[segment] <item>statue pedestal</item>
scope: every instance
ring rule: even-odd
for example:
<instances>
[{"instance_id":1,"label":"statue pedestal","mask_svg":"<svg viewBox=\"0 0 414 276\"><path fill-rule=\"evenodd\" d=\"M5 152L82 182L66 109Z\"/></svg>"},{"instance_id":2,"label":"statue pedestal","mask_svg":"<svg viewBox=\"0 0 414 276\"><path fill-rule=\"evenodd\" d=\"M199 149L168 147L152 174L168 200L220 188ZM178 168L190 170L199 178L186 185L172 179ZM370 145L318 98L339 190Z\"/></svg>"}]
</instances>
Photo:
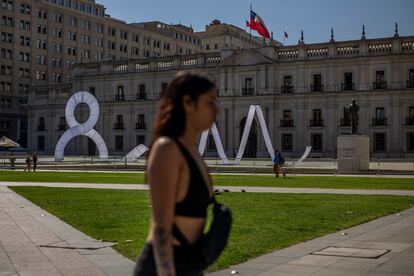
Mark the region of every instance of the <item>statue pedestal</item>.
<instances>
[{"instance_id":1,"label":"statue pedestal","mask_svg":"<svg viewBox=\"0 0 414 276\"><path fill-rule=\"evenodd\" d=\"M338 173L358 173L362 171L369 171L369 153L370 149L369 142L369 137L361 135L342 135L337 137L337 151L338 169Z\"/></svg>"}]
</instances>

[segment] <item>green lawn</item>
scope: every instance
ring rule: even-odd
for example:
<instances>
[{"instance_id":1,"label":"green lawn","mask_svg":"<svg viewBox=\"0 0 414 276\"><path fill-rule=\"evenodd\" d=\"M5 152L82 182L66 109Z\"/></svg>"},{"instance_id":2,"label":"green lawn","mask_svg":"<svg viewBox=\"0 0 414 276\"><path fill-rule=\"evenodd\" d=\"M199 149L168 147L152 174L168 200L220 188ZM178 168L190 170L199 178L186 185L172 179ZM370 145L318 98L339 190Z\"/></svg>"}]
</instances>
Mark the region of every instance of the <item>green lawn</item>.
<instances>
[{"instance_id":1,"label":"green lawn","mask_svg":"<svg viewBox=\"0 0 414 276\"><path fill-rule=\"evenodd\" d=\"M414 206L414 197L304 194L267 194L245 193L226 193L219 196L219 200L229 205L233 212L234 222L229 244L224 253L211 269L214 270L245 261L253 257L336 231ZM89 189L54 188L32 187L10 187L15 191L92 237L106 241L118 242L115 248L130 259L135 259L144 243L147 234L150 217L150 204L147 191L133 191Z\"/></svg>"},{"instance_id":2,"label":"green lawn","mask_svg":"<svg viewBox=\"0 0 414 276\"><path fill-rule=\"evenodd\" d=\"M293 187L316 188L333 188L356 189L387 189L414 190L414 178L391 178L369 177L347 177L325 176L289 176L285 179L281 177L277 178L273 176L259 175L212 175L214 185L225 186L251 186L274 187ZM144 184L144 174L139 172L135 173L108 173L86 172L43 172L29 173L14 171L2 171L0 174L0 181L4 181L23 182L27 181L32 182L61 182L84 183L108 183L131 184Z\"/></svg>"}]
</instances>

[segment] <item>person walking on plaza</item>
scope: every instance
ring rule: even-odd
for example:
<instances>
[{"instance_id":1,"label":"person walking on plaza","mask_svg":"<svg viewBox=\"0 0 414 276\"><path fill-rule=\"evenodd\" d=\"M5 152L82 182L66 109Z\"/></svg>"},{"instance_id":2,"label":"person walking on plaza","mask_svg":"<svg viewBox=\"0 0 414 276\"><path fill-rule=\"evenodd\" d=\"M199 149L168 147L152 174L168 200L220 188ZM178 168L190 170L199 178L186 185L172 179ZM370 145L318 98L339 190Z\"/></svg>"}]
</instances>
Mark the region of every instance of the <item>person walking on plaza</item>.
<instances>
[{"instance_id":1,"label":"person walking on plaza","mask_svg":"<svg viewBox=\"0 0 414 276\"><path fill-rule=\"evenodd\" d=\"M37 152L33 153L32 157L33 165L33 169L34 173L36 171L38 158L36 154L36 153Z\"/></svg>"},{"instance_id":2,"label":"person walking on plaza","mask_svg":"<svg viewBox=\"0 0 414 276\"><path fill-rule=\"evenodd\" d=\"M281 174L281 167L283 163L284 165L284 159L281 154L278 150L275 150L274 153L275 156L273 160L273 170L274 172L276 177L279 177L279 174ZM284 178L285 177L285 173L283 173Z\"/></svg>"},{"instance_id":3,"label":"person walking on plaza","mask_svg":"<svg viewBox=\"0 0 414 276\"><path fill-rule=\"evenodd\" d=\"M16 158L13 153L14 152L11 152L9 158L10 162L10 166L11 170L14 170L15 168L15 164Z\"/></svg>"},{"instance_id":4,"label":"person walking on plaza","mask_svg":"<svg viewBox=\"0 0 414 276\"><path fill-rule=\"evenodd\" d=\"M201 74L179 72L169 84L167 89L160 100L159 109L153 128L153 140L151 144L148 159L146 175L149 184L152 204L152 220L146 244L142 250L135 269L134 275L203 275L203 267L197 264L194 257L193 251L187 250L200 242L206 220L207 207L215 201L208 170L195 145L200 134L215 122L217 111L217 92L214 82Z\"/></svg>"},{"instance_id":5,"label":"person walking on plaza","mask_svg":"<svg viewBox=\"0 0 414 276\"><path fill-rule=\"evenodd\" d=\"M26 158L25 162L26 166L24 170L25 171L26 171L30 172L31 170L31 166L32 160L29 153L28 152Z\"/></svg>"}]
</instances>

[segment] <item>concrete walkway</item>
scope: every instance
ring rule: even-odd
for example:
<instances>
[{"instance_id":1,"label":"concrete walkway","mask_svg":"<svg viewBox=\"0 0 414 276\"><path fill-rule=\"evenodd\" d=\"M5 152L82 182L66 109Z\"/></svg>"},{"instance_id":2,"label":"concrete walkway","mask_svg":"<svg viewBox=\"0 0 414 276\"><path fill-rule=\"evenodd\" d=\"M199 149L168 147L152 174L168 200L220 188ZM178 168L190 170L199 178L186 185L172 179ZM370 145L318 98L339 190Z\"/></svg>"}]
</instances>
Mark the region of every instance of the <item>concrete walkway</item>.
<instances>
[{"instance_id":1,"label":"concrete walkway","mask_svg":"<svg viewBox=\"0 0 414 276\"><path fill-rule=\"evenodd\" d=\"M372 195L385 195L414 196L414 190L379 190L357 189L335 189L313 188L307 188L263 187L252 187L230 186L214 186L215 189L219 189L221 191L226 190L230 192L242 192L242 190L246 192L265 193L297 193L316 194L314 193L323 194L349 194ZM57 183L49 182L51 183L43 182L0 182L0 186L30 186L53 187L80 188L112 189L129 190L147 190L149 189L148 185L140 184L102 184L80 183Z\"/></svg>"},{"instance_id":2,"label":"concrete walkway","mask_svg":"<svg viewBox=\"0 0 414 276\"><path fill-rule=\"evenodd\" d=\"M36 186L119 189L133 189L148 190L148 185L58 183L0 182L0 276L11 275L131 275L135 263L125 258L110 248L111 244L94 240L8 189L6 186ZM253 259L225 270L210 274L210 276L236 275L347 275L414 275L414 207L397 215L392 215L287 248ZM315 189L248 187L214 187L221 190L226 189L233 192L241 192L242 188L245 192L300 193L373 194L400 195L414 196L414 191L384 190Z\"/></svg>"},{"instance_id":3,"label":"concrete walkway","mask_svg":"<svg viewBox=\"0 0 414 276\"><path fill-rule=\"evenodd\" d=\"M209 274L209 276L242 275L278 276L309 275L315 275L322 276L327 275L342 276L371 275L384 276L394 275L398 276L409 275L414 275L414 207L399 214L391 215L332 234L296 245L250 260L246 262L215 273Z\"/></svg>"},{"instance_id":4,"label":"concrete walkway","mask_svg":"<svg viewBox=\"0 0 414 276\"><path fill-rule=\"evenodd\" d=\"M132 275L134 263L121 255L111 248L112 243L100 242L86 235L67 224L3 186L0 190L0 276L13 275L116 275Z\"/></svg>"}]
</instances>

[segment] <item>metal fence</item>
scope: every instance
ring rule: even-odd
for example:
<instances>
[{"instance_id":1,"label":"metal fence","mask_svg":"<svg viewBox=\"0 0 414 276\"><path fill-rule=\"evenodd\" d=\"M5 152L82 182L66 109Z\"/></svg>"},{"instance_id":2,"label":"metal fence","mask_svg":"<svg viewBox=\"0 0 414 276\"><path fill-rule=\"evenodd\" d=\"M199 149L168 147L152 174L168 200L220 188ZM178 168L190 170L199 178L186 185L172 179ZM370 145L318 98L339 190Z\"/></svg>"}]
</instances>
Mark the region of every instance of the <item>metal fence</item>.
<instances>
[{"instance_id":1,"label":"metal fence","mask_svg":"<svg viewBox=\"0 0 414 276\"><path fill-rule=\"evenodd\" d=\"M84 156L73 156L65 157L64 161L55 161L53 156L40 156L37 165L38 169L45 170L59 171L66 170L89 171L144 171L146 164L146 158L144 157L138 159L133 162L127 162L123 157L117 156L111 156L106 160L102 160L96 157ZM414 175L414 159L372 159L368 160L354 160L359 163L350 166L354 168L349 170L344 174L396 175ZM246 158L241 160L237 165L233 164L234 159L229 159L230 164L224 164L222 160L218 158L204 158L205 161L211 172L226 173L246 173L250 174L265 173L271 174L273 165L270 159L250 159ZM338 165L340 163L337 159L317 158L309 158L299 164L293 160L286 159L286 163L282 166L282 170L288 174L324 174L335 175L344 173ZM22 170L26 167L25 161L26 155L14 155L15 159L14 169L12 167L9 153L4 153L0 155L0 169L7 170L11 169ZM367 166L359 170L360 162L366 162Z\"/></svg>"}]
</instances>

